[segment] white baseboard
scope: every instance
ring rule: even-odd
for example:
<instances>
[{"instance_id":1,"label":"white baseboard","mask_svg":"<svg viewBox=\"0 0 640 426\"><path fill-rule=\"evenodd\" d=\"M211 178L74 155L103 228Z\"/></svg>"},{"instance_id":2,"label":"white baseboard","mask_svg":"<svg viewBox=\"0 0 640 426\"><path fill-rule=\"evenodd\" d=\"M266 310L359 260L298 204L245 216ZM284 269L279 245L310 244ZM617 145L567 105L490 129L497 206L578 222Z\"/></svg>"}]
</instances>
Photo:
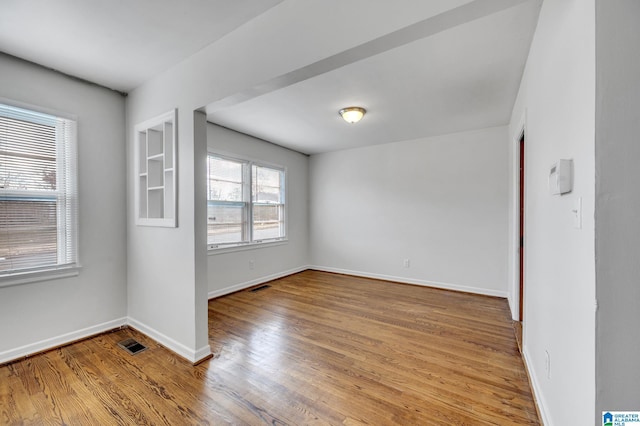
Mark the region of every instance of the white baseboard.
<instances>
[{"instance_id":1,"label":"white baseboard","mask_svg":"<svg viewBox=\"0 0 640 426\"><path fill-rule=\"evenodd\" d=\"M6 363L17 360L24 357L30 356L59 347L87 338L125 326L129 326L148 336L159 343L192 363L196 363L206 358L211 355L211 350L209 344L197 350L192 350L139 321L129 317L124 317L118 319L57 336L9 350L0 353L0 365Z\"/></svg>"},{"instance_id":2,"label":"white baseboard","mask_svg":"<svg viewBox=\"0 0 640 426\"><path fill-rule=\"evenodd\" d=\"M127 324L138 331L146 335L168 349L174 352L180 356L193 363L196 363L211 355L211 350L208 344L196 350L193 350L169 337L149 326L133 318L129 317L127 321Z\"/></svg>"},{"instance_id":3,"label":"white baseboard","mask_svg":"<svg viewBox=\"0 0 640 426\"><path fill-rule=\"evenodd\" d=\"M35 354L68 344L105 332L127 325L127 317L121 318L78 330L50 338L16 348L5 351L0 353L0 364L6 363L12 361Z\"/></svg>"},{"instance_id":4,"label":"white baseboard","mask_svg":"<svg viewBox=\"0 0 640 426\"><path fill-rule=\"evenodd\" d=\"M260 284L280 278L290 275L295 274L311 268L307 266L300 267L270 275L261 277L245 282L237 284L221 289L210 291L208 294L208 299L211 299L219 297L235 292Z\"/></svg>"},{"instance_id":5,"label":"white baseboard","mask_svg":"<svg viewBox=\"0 0 640 426\"><path fill-rule=\"evenodd\" d=\"M211 355L211 350L208 344L197 350L193 350L137 320L130 317L124 317L97 325L5 351L0 353L0 365L27 356L48 350L127 325L136 329L192 363L196 363ZM258 278L252 280L209 292L207 297L210 299L218 297L260 284L310 269L321 271L379 279L397 282L493 296L502 297L507 297L507 292L503 292L474 287L405 278L379 274L313 265L314 266L304 266Z\"/></svg>"},{"instance_id":6,"label":"white baseboard","mask_svg":"<svg viewBox=\"0 0 640 426\"><path fill-rule=\"evenodd\" d=\"M523 346L523 356L525 367L527 370L535 400L538 410L540 416L540 420L543 426L551 426L552 424L549 420L547 412L545 400L537 376L533 367L533 365L530 361L531 358L528 354L528 350L526 346Z\"/></svg>"},{"instance_id":7,"label":"white baseboard","mask_svg":"<svg viewBox=\"0 0 640 426\"><path fill-rule=\"evenodd\" d=\"M513 321L519 321L519 313L517 312L517 308L515 304L516 303L514 299L513 298L513 293L509 292L507 298L511 315Z\"/></svg>"},{"instance_id":8,"label":"white baseboard","mask_svg":"<svg viewBox=\"0 0 640 426\"><path fill-rule=\"evenodd\" d=\"M503 298L507 298L508 294L506 291L501 291L477 287L431 281L422 280L372 273L321 266L314 265L307 268L324 272L330 272L361 277L378 279L402 283L458 291L491 296Z\"/></svg>"}]
</instances>

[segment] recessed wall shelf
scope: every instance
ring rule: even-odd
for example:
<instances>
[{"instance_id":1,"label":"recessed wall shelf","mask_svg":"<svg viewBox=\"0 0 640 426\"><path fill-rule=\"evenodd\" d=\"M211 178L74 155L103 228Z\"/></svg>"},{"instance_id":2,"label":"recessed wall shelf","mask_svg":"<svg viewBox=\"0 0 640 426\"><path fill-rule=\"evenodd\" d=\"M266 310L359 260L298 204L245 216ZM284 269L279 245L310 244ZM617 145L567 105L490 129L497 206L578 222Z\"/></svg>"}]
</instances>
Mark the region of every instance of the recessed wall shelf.
<instances>
[{"instance_id":1,"label":"recessed wall shelf","mask_svg":"<svg viewBox=\"0 0 640 426\"><path fill-rule=\"evenodd\" d=\"M135 127L136 141L136 175L136 212L137 224L145 226L177 227L176 207L177 195L177 165L176 158L177 148L177 109L169 112L139 124Z\"/></svg>"}]
</instances>

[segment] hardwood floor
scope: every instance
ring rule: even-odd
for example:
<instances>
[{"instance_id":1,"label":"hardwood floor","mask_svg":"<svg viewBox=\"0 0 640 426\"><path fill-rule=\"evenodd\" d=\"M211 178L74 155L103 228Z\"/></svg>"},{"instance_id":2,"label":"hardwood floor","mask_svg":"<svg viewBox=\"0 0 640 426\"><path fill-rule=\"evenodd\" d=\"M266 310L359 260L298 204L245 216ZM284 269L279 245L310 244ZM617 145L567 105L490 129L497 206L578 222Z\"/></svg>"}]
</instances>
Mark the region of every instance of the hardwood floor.
<instances>
[{"instance_id":1,"label":"hardwood floor","mask_svg":"<svg viewBox=\"0 0 640 426\"><path fill-rule=\"evenodd\" d=\"M312 271L308 271L268 283L272 287L255 292L244 291L209 301L209 335L214 358L195 367L132 329L120 330L0 367L0 424L100 424L238 424L306 425L311 424L432 425L539 424L522 360L518 352L506 300ZM150 348L132 357L115 344L131 336Z\"/></svg>"},{"instance_id":2,"label":"hardwood floor","mask_svg":"<svg viewBox=\"0 0 640 426\"><path fill-rule=\"evenodd\" d=\"M523 322L517 321L513 321L513 325L516 341L516 343L521 353L522 353L523 332L522 323Z\"/></svg>"}]
</instances>

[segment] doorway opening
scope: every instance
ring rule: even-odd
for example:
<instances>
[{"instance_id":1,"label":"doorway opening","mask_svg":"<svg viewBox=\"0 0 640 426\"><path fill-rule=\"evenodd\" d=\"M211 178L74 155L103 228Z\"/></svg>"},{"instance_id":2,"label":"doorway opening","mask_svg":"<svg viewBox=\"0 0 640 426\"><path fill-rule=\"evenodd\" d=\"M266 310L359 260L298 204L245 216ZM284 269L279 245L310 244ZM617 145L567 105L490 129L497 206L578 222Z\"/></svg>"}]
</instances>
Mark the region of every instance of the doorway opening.
<instances>
[{"instance_id":1,"label":"doorway opening","mask_svg":"<svg viewBox=\"0 0 640 426\"><path fill-rule=\"evenodd\" d=\"M518 235L518 270L518 319L513 321L516 340L521 353L523 349L523 329L524 307L524 252L525 224L525 134L523 130L517 145L519 149L518 162L519 160L519 179L517 203Z\"/></svg>"},{"instance_id":2,"label":"doorway opening","mask_svg":"<svg viewBox=\"0 0 640 426\"><path fill-rule=\"evenodd\" d=\"M519 270L519 322L523 322L524 292L524 219L525 209L524 211L525 201L525 136L523 132L519 142L519 148L520 152L519 159L519 209Z\"/></svg>"}]
</instances>

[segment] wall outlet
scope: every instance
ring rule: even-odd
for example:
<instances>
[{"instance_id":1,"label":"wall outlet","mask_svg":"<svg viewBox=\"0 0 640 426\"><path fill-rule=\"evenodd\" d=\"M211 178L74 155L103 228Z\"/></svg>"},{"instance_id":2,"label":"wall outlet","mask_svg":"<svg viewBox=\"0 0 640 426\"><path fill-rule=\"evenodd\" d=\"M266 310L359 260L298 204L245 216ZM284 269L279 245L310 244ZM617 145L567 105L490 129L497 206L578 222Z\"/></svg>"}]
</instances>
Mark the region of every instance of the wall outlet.
<instances>
[{"instance_id":1,"label":"wall outlet","mask_svg":"<svg viewBox=\"0 0 640 426\"><path fill-rule=\"evenodd\" d=\"M249 269L253 270L254 268L255 263L254 260L249 260Z\"/></svg>"},{"instance_id":2,"label":"wall outlet","mask_svg":"<svg viewBox=\"0 0 640 426\"><path fill-rule=\"evenodd\" d=\"M547 379L550 379L551 374L550 369L550 355L548 351L546 349L545 351L545 369L547 377Z\"/></svg>"},{"instance_id":3,"label":"wall outlet","mask_svg":"<svg viewBox=\"0 0 640 426\"><path fill-rule=\"evenodd\" d=\"M404 259L403 262L403 267L405 268L409 268L410 266L410 259Z\"/></svg>"}]
</instances>

